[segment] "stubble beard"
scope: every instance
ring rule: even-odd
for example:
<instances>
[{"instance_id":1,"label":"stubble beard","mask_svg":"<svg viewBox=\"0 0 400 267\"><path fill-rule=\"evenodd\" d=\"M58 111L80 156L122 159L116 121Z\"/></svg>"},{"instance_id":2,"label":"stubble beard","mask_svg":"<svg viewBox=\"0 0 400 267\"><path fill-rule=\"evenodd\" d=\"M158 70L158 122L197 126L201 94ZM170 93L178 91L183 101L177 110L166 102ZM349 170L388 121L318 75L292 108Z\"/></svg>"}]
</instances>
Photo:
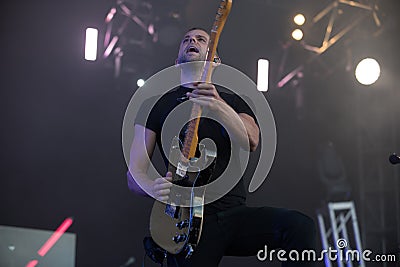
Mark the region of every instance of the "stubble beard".
<instances>
[{"instance_id":1,"label":"stubble beard","mask_svg":"<svg viewBox=\"0 0 400 267\"><path fill-rule=\"evenodd\" d=\"M179 64L184 63L199 61L205 61L205 55L202 55L200 52L194 56L193 55L189 55L185 52L178 60L178 62Z\"/></svg>"}]
</instances>

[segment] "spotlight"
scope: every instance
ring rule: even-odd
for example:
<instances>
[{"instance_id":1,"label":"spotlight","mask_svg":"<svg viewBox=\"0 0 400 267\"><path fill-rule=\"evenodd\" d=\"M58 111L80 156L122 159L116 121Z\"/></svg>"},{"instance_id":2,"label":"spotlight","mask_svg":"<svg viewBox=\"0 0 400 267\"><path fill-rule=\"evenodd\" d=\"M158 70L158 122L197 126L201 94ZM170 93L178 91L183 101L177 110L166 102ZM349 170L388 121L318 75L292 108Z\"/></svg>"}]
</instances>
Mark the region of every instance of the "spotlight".
<instances>
[{"instance_id":1,"label":"spotlight","mask_svg":"<svg viewBox=\"0 0 400 267\"><path fill-rule=\"evenodd\" d=\"M355 75L358 82L364 85L370 85L376 82L378 79L380 75L380 68L379 63L374 59L370 58L366 58L362 60L358 63L358 64L355 71Z\"/></svg>"},{"instance_id":2,"label":"spotlight","mask_svg":"<svg viewBox=\"0 0 400 267\"><path fill-rule=\"evenodd\" d=\"M145 83L145 80L141 79L138 79L137 81L137 85L138 87L142 87Z\"/></svg>"},{"instance_id":3,"label":"spotlight","mask_svg":"<svg viewBox=\"0 0 400 267\"><path fill-rule=\"evenodd\" d=\"M98 34L98 30L94 28L88 28L86 29L85 48L85 59L89 61L95 61L97 57L97 48Z\"/></svg>"},{"instance_id":4,"label":"spotlight","mask_svg":"<svg viewBox=\"0 0 400 267\"><path fill-rule=\"evenodd\" d=\"M268 89L268 83L269 65L269 61L265 59L259 59L258 62L258 66L257 83L257 87L259 91L266 92Z\"/></svg>"},{"instance_id":5,"label":"spotlight","mask_svg":"<svg viewBox=\"0 0 400 267\"><path fill-rule=\"evenodd\" d=\"M115 7L113 7L113 9L112 7L106 17L105 22L107 23L112 22L110 21L114 18L114 14L115 15L117 11Z\"/></svg>"},{"instance_id":6,"label":"spotlight","mask_svg":"<svg viewBox=\"0 0 400 267\"><path fill-rule=\"evenodd\" d=\"M302 14L298 14L293 18L295 19L293 19L296 24L300 26L302 26L305 22L305 16Z\"/></svg>"},{"instance_id":7,"label":"spotlight","mask_svg":"<svg viewBox=\"0 0 400 267\"><path fill-rule=\"evenodd\" d=\"M298 29L295 29L292 33L293 40L294 38L295 40L299 41L303 38L303 34L302 30Z\"/></svg>"}]
</instances>

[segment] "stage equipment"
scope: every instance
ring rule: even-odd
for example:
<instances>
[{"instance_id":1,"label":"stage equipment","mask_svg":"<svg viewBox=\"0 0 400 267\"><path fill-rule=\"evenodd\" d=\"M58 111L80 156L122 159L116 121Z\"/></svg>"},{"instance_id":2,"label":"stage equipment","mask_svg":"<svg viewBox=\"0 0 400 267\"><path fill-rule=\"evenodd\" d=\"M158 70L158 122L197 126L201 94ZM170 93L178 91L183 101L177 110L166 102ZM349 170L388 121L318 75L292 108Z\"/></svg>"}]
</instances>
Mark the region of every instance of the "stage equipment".
<instances>
[{"instance_id":1,"label":"stage equipment","mask_svg":"<svg viewBox=\"0 0 400 267\"><path fill-rule=\"evenodd\" d=\"M343 267L344 263L348 267L356 266L365 267L365 263L362 256L363 252L357 219L354 202L352 200L347 202L334 202L328 203L328 211L329 221L331 226L327 229L325 225L323 213L321 211L317 214L321 237L322 244L322 248L327 251L332 248L338 251L336 260L338 267ZM324 259L326 267L332 267L332 261L326 254ZM359 255L358 259L354 261L351 259L346 260L346 255L350 254L353 255L357 254ZM354 241L354 245L351 241ZM343 257L337 256L340 255ZM346 253L351 252L353 253Z\"/></svg>"},{"instance_id":2,"label":"stage equipment","mask_svg":"<svg viewBox=\"0 0 400 267\"><path fill-rule=\"evenodd\" d=\"M321 55L367 18L372 18L376 27L381 28L381 21L378 15L379 11L379 7L378 2L381 0L360 0L356 1L340 0L333 0L328 6L323 9L313 17L307 29L303 28L304 36L300 43L301 47L312 53L304 62L284 76L282 77L278 77L277 87L280 88L289 82L299 71L304 69L306 65L308 65L315 61L316 58ZM325 21L322 19L326 17L329 16L322 38L322 43L317 45L308 40L311 35L309 31L323 26ZM344 18L347 13L352 14L351 18L346 20ZM340 27L336 25L341 23Z\"/></svg>"}]
</instances>

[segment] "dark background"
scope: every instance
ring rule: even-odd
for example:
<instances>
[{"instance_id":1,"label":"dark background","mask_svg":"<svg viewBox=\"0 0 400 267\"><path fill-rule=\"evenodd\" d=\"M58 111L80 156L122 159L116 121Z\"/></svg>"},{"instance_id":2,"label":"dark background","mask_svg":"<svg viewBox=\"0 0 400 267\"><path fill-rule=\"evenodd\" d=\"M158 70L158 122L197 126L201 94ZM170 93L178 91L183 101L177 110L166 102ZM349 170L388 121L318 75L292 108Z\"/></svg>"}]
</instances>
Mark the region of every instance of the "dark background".
<instances>
[{"instance_id":1,"label":"dark background","mask_svg":"<svg viewBox=\"0 0 400 267\"><path fill-rule=\"evenodd\" d=\"M39 0L2 2L1 29L1 69L0 112L1 116L0 177L0 224L31 228L54 230L68 216L74 216L74 223L69 231L77 234L77 266L119 266L133 255L137 261L134 266L139 266L143 254L142 239L147 231L152 200L130 194L126 182L126 167L121 144L121 130L124 113L128 103L137 88L136 81L139 77L147 78L158 71L173 64L178 50L178 42L185 30L193 26L200 26L210 30L219 1L211 0L193 1L146 1L152 3L156 29L160 30L159 42L154 43L146 39L144 47L124 44L123 68L117 79L114 74L112 57L91 62L84 60L84 34L86 27L97 27L100 32L100 44L105 32L104 18L115 2L110 0L62 1ZM328 191L320 179L317 168L321 147L332 141L343 160L347 179L352 188L350 199L355 201L364 238L364 245L386 253L399 253L399 167L391 165L387 160L390 153L400 151L400 90L398 86L399 52L399 4L397 0L376 0L382 25L378 27L373 23L372 16L368 16L326 52L310 61L314 55L289 38L294 26L291 19L296 12L302 12L312 17L333 1L236 0L221 38L219 50L223 62L236 68L256 80L256 60L262 57L271 60L270 89L265 95L274 113L278 137L276 157L268 178L259 190L249 195L249 205L269 205L297 209L316 219L316 211L323 208ZM366 54L380 60L382 73L377 83L369 87L359 85L353 76L355 64ZM312 26L307 20L309 41L319 47L327 23L326 19ZM178 41L170 40L161 34L162 27L169 23L168 16L172 11L180 14L180 19L175 21ZM225 258L220 266L265 266L254 257L242 259ZM337 27L345 27L358 15L357 10L343 7L343 14L337 18ZM299 65L304 65L301 78L297 76L280 89L276 85L279 80ZM126 32L126 39L135 34L142 35L132 22ZM380 223L381 228L374 228L373 218L383 218ZM376 187L372 197L363 189ZM387 247L382 251L381 240L386 240ZM377 229L372 235L367 231L372 228ZM374 206L367 210L370 199ZM99 57L104 48L100 45Z\"/></svg>"}]
</instances>

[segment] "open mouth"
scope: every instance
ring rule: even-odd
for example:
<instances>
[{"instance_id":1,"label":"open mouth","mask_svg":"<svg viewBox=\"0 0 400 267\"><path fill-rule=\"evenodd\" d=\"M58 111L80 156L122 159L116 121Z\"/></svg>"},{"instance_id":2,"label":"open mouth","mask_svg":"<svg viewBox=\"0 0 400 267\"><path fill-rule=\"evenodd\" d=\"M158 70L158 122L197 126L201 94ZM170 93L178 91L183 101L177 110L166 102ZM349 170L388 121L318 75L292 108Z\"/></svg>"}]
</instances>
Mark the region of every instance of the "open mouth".
<instances>
[{"instance_id":1,"label":"open mouth","mask_svg":"<svg viewBox=\"0 0 400 267\"><path fill-rule=\"evenodd\" d=\"M194 52L195 53L199 53L199 49L193 46L191 46L186 49L186 53Z\"/></svg>"}]
</instances>

